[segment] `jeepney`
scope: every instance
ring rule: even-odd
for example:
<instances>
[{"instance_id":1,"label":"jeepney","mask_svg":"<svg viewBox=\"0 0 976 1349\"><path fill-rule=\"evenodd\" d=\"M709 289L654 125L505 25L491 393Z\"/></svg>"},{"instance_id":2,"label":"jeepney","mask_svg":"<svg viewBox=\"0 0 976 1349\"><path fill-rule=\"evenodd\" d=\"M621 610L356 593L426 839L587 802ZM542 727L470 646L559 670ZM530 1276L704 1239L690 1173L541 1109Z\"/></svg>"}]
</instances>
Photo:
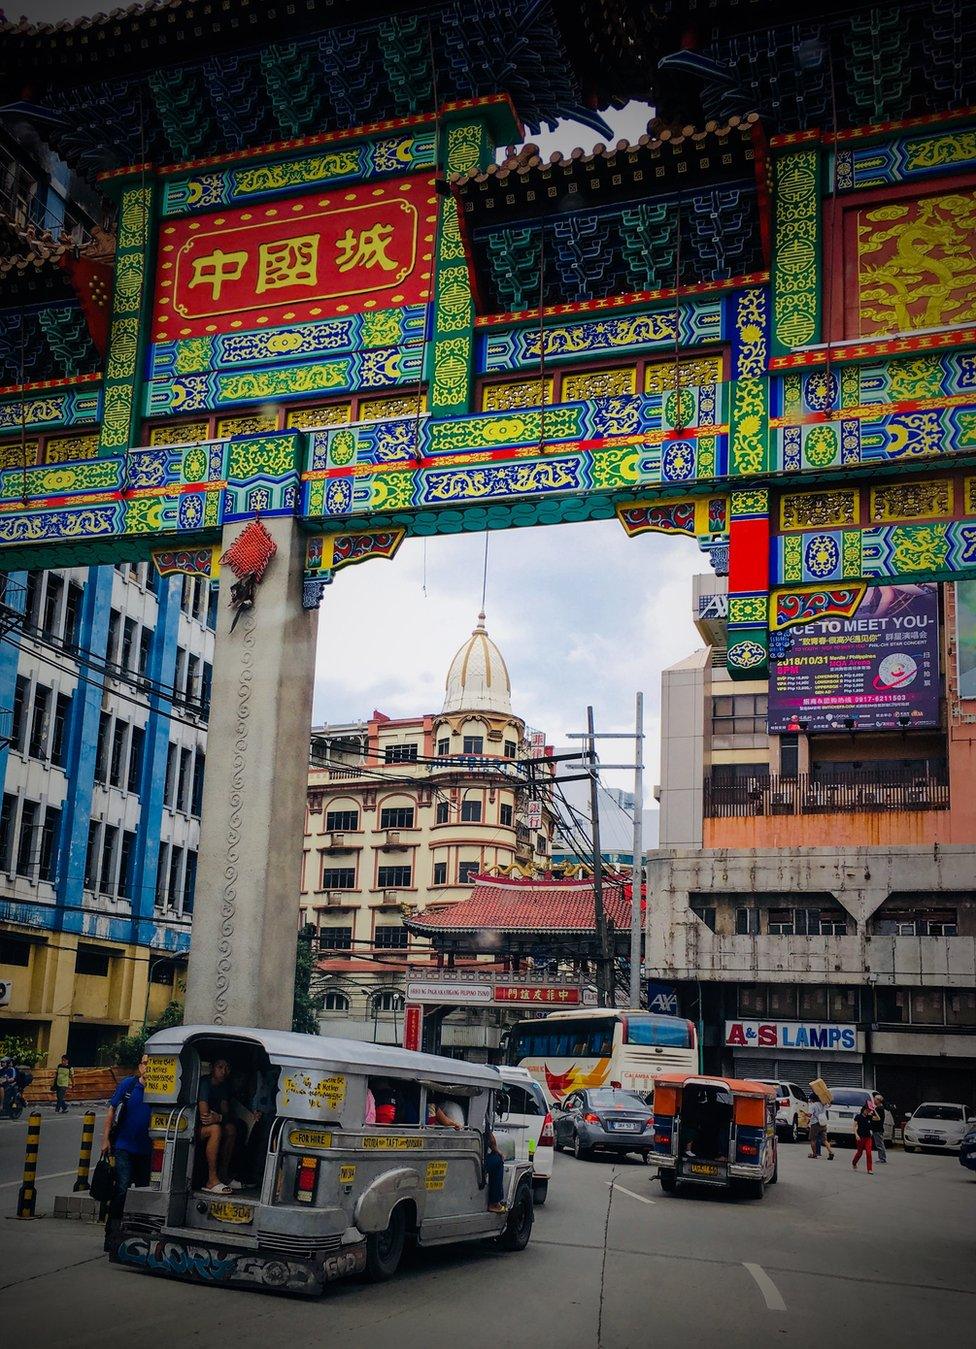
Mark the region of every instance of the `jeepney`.
<instances>
[{"instance_id":1,"label":"jeepney","mask_svg":"<svg viewBox=\"0 0 976 1349\"><path fill-rule=\"evenodd\" d=\"M151 1174L149 1186L129 1189L120 1226L109 1241L110 1260L155 1274L220 1285L316 1296L330 1280L359 1272L376 1281L393 1276L408 1239L423 1247L490 1238L506 1249L521 1250L529 1241L533 1218L531 1165L509 1159L504 1164L505 1212L488 1211L484 1142L501 1079L494 1068L369 1043L257 1029L198 1025L161 1030L149 1039L145 1099L151 1107ZM250 1181L226 1196L206 1191L206 1165L198 1139L197 1110L202 1081L218 1058L230 1063L238 1157L250 1157L251 1169L236 1164ZM450 1101L461 1128L428 1124L428 1097ZM364 1123L375 1100L396 1102L375 1114L390 1123Z\"/></svg>"},{"instance_id":2,"label":"jeepney","mask_svg":"<svg viewBox=\"0 0 976 1349\"><path fill-rule=\"evenodd\" d=\"M658 1176L665 1193L673 1193L679 1185L694 1184L735 1190L750 1198L763 1198L766 1185L778 1181L778 1146L776 1132L777 1095L775 1087L761 1082L708 1075L666 1074L656 1077L653 1110L653 1147L648 1160L659 1167Z\"/></svg>"}]
</instances>

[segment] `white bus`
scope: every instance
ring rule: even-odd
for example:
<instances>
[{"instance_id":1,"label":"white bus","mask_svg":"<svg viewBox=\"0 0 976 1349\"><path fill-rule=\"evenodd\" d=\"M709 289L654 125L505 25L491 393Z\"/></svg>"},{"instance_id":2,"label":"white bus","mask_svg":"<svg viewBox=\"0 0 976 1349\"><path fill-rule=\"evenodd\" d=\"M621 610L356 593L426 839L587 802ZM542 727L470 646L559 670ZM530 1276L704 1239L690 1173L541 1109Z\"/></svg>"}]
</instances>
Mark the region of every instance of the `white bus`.
<instances>
[{"instance_id":1,"label":"white bus","mask_svg":"<svg viewBox=\"0 0 976 1349\"><path fill-rule=\"evenodd\" d=\"M526 1068L542 1086L550 1102L562 1100L573 1091L615 1085L642 1093L653 1092L653 1078L661 1072L695 1072L699 1069L697 1035L694 1023L680 1017L651 1014L641 1010L595 1009L561 1011L541 1018L518 1021L507 1031L506 1062Z\"/></svg>"}]
</instances>

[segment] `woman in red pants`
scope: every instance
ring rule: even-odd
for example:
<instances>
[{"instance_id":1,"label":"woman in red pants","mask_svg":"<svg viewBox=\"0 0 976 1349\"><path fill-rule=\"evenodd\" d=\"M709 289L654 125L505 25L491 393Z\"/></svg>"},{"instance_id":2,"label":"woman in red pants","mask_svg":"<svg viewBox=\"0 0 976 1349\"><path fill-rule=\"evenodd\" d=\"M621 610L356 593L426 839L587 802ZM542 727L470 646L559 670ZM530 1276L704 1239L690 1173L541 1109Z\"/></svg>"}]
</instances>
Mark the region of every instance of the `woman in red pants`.
<instances>
[{"instance_id":1,"label":"woman in red pants","mask_svg":"<svg viewBox=\"0 0 976 1349\"><path fill-rule=\"evenodd\" d=\"M878 1115L871 1102L866 1101L855 1118L856 1146L852 1166L855 1170L862 1153L866 1155L866 1167L868 1174L873 1174L873 1131L878 1127Z\"/></svg>"}]
</instances>

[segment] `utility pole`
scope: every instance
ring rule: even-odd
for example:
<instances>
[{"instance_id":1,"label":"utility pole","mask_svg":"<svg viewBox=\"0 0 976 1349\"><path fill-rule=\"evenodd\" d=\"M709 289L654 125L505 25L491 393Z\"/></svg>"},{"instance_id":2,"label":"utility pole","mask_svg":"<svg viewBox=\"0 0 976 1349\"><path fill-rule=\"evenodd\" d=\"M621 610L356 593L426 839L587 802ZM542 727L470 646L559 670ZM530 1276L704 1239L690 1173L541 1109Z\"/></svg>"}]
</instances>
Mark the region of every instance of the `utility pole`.
<instances>
[{"instance_id":1,"label":"utility pole","mask_svg":"<svg viewBox=\"0 0 976 1349\"><path fill-rule=\"evenodd\" d=\"M632 893L629 1006L635 1010L641 1007L641 896L644 875L642 814L643 804L643 692L636 692L635 742L634 813L632 874Z\"/></svg>"},{"instance_id":2,"label":"utility pole","mask_svg":"<svg viewBox=\"0 0 976 1349\"><path fill-rule=\"evenodd\" d=\"M603 873L599 823L598 778L597 774L593 706L587 706L587 744L590 769L591 836L593 851L595 918L596 935L599 951L597 984L598 1000L601 1006L615 1006L615 983L612 965L612 954L609 950L608 936L603 898Z\"/></svg>"},{"instance_id":3,"label":"utility pole","mask_svg":"<svg viewBox=\"0 0 976 1349\"><path fill-rule=\"evenodd\" d=\"M643 878L643 840L642 819L644 758L643 753L643 693L637 693L635 732L594 732L593 707L587 707L588 729L586 733L568 733L568 740L585 740L587 748L583 758L588 759L587 773L590 780L591 817L594 863L595 921L600 954L597 983L600 1005L615 1006L615 942L611 941L603 901L603 871L600 845L598 796L599 782L596 763L595 742L597 738L618 739L634 739L636 743L635 763L602 764L601 768L633 770L635 774L635 794L632 875L632 899L630 961L631 967L629 994L631 1005L637 1010L640 1006L640 959L641 937L640 895Z\"/></svg>"}]
</instances>

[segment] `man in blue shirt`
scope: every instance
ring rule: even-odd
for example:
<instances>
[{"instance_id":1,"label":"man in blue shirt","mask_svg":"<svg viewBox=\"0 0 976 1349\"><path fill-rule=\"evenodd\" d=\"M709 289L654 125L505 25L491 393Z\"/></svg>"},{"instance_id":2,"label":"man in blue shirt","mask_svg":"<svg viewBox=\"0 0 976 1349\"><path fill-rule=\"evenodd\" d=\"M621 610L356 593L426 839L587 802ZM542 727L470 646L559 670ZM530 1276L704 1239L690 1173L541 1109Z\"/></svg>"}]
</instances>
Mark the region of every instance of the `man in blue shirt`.
<instances>
[{"instance_id":1,"label":"man in blue shirt","mask_svg":"<svg viewBox=\"0 0 976 1349\"><path fill-rule=\"evenodd\" d=\"M145 1077L148 1065L148 1056L143 1055L135 1075L124 1079L118 1085L110 1103L103 1128L102 1153L112 1151L115 1161L115 1193L110 1204L106 1233L107 1242L124 1213L126 1191L132 1185L145 1187L149 1183L151 1146L149 1134L151 1108L144 1100ZM112 1133L117 1117L120 1121L113 1140Z\"/></svg>"}]
</instances>

